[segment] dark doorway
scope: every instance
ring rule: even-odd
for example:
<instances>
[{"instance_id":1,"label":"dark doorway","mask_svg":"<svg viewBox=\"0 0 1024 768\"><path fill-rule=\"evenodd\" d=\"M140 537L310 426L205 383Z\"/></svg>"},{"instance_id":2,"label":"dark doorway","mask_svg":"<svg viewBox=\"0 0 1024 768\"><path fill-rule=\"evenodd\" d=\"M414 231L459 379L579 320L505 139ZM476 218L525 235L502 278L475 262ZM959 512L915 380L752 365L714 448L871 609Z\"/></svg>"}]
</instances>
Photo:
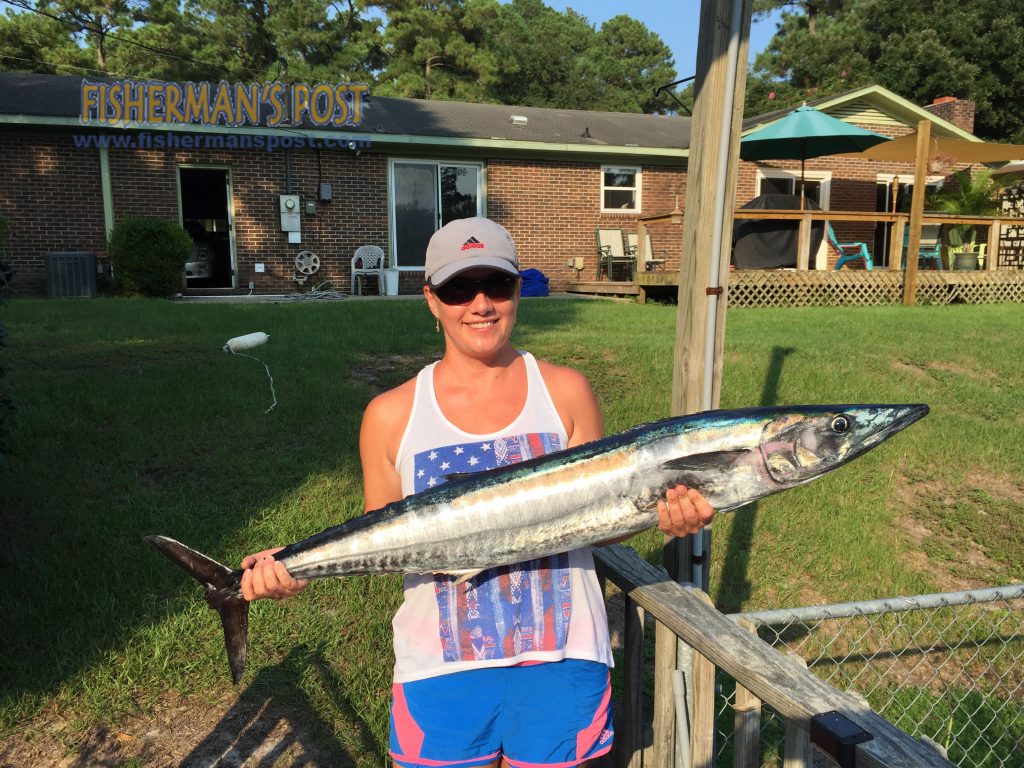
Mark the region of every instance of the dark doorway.
<instances>
[{"instance_id":1,"label":"dark doorway","mask_svg":"<svg viewBox=\"0 0 1024 768\"><path fill-rule=\"evenodd\" d=\"M230 229L232 225L229 206L230 192L228 169L196 168L181 167L179 171L181 201L182 225L194 242L193 252L186 266L187 287L192 288L234 288L234 276Z\"/></svg>"}]
</instances>

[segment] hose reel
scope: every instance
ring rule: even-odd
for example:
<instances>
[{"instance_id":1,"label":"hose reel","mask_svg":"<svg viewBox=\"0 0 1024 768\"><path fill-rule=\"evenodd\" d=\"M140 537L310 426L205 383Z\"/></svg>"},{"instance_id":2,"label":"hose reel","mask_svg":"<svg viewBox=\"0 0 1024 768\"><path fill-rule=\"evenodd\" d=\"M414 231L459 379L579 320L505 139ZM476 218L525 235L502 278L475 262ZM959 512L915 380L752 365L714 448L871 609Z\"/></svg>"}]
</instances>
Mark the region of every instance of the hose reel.
<instances>
[{"instance_id":1,"label":"hose reel","mask_svg":"<svg viewBox=\"0 0 1024 768\"><path fill-rule=\"evenodd\" d=\"M320 269L320 261L318 256L310 250L305 250L298 253L295 259L295 274L294 279L300 284L305 282L307 278L315 274Z\"/></svg>"}]
</instances>

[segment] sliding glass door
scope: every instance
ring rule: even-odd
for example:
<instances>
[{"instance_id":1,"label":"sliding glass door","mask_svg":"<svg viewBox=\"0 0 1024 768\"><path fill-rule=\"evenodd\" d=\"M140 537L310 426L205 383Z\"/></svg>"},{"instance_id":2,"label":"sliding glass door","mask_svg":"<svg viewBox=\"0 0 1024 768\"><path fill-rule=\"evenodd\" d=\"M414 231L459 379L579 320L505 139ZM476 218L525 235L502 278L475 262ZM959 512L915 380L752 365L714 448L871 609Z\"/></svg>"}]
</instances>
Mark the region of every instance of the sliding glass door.
<instances>
[{"instance_id":1,"label":"sliding glass door","mask_svg":"<svg viewBox=\"0 0 1024 768\"><path fill-rule=\"evenodd\" d=\"M392 241L392 265L403 268L420 268L424 265L426 246L432 234L443 225L456 219L482 215L482 166L478 164L466 164L413 160L393 160L390 165Z\"/></svg>"}]
</instances>

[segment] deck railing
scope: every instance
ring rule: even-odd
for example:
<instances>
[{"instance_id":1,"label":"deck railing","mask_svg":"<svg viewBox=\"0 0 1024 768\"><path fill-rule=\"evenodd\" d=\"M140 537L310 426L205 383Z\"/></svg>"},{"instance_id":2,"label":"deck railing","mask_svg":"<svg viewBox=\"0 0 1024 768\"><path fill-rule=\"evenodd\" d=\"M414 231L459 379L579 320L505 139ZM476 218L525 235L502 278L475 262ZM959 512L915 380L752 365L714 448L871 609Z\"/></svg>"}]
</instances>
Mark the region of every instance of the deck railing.
<instances>
[{"instance_id":1,"label":"deck railing","mask_svg":"<svg viewBox=\"0 0 1024 768\"><path fill-rule=\"evenodd\" d=\"M794 221L799 222L797 260L797 270L808 270L810 262L811 225L817 221L832 221L892 224L892 229L888 249L888 270L902 271L903 263L904 235L909 224L909 215L904 213L864 212L821 210L737 209L734 213L734 219ZM985 271L993 271L998 268L1000 235L1002 227L1007 221L1002 219L976 216L954 216L928 213L923 216L922 223L946 225L964 224L987 230L987 255L984 265Z\"/></svg>"},{"instance_id":2,"label":"deck railing","mask_svg":"<svg viewBox=\"0 0 1024 768\"><path fill-rule=\"evenodd\" d=\"M681 585L625 547L618 545L594 550L599 572L625 592L623 715L621 731L617 736L617 764L622 768L668 768L675 763L677 719L684 737L679 739L684 764L696 768L712 768L714 759L715 667L720 668L736 680L743 691L736 713L736 734L740 742L757 732L756 718L762 701L786 720L791 734L787 741L786 766L809 765L808 734L813 733L813 742L823 749L838 742L825 714L834 713L872 738L850 747L840 765L882 768L951 768L951 764L931 747L919 742L882 718L861 698L834 688L811 673L796 658L783 655L713 607L707 595L693 587ZM643 671L644 611L657 621L655 644L654 739L647 763L644 756ZM678 639L692 649L691 696L677 698L673 690L673 672L677 666ZM681 702L687 716L676 718L677 700ZM736 754L752 754L753 750L738 750ZM757 764L738 762L744 768Z\"/></svg>"}]
</instances>

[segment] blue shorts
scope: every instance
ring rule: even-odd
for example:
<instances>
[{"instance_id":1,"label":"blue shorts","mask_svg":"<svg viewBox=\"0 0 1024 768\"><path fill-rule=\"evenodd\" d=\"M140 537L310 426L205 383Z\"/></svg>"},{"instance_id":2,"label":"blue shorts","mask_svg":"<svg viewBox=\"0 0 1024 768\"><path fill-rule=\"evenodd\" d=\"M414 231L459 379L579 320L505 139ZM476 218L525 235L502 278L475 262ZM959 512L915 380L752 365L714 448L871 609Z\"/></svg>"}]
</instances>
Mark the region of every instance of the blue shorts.
<instances>
[{"instance_id":1,"label":"blue shorts","mask_svg":"<svg viewBox=\"0 0 1024 768\"><path fill-rule=\"evenodd\" d=\"M487 764L503 756L510 765L520 768L569 768L610 751L613 737L610 674L605 664L568 658L558 662L470 670L402 684L394 683L390 725L390 755L403 768L469 768Z\"/></svg>"}]
</instances>

